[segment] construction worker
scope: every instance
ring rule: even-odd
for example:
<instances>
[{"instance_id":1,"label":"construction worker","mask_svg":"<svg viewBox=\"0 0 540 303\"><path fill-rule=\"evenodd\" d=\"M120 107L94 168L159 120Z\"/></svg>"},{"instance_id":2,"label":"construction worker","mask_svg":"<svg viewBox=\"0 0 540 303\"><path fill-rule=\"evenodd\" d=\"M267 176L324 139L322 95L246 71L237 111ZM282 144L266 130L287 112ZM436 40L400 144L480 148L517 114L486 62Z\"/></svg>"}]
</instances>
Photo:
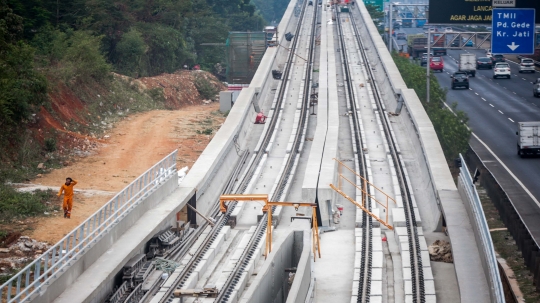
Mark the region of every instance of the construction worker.
<instances>
[{"instance_id":1,"label":"construction worker","mask_svg":"<svg viewBox=\"0 0 540 303\"><path fill-rule=\"evenodd\" d=\"M60 197L63 191L64 193L63 206L64 214L64 218L66 218L70 219L71 212L73 204L73 195L74 191L73 188L77 183L77 181L72 179L73 178L68 177L66 180L65 184L62 185L57 196Z\"/></svg>"}]
</instances>

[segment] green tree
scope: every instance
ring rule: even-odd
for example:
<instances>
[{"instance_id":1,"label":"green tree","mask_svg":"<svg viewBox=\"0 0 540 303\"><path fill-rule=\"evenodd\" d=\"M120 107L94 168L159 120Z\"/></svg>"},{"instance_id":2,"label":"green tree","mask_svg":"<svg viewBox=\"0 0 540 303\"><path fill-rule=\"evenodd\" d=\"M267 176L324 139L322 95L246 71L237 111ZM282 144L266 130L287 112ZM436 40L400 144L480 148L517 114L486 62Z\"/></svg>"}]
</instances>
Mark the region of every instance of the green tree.
<instances>
[{"instance_id":1,"label":"green tree","mask_svg":"<svg viewBox=\"0 0 540 303\"><path fill-rule=\"evenodd\" d=\"M415 64L411 63L409 59L401 57L394 53L393 58L400 72L408 87L415 90L425 109L432 123L442 147L447 161L450 162L457 158L459 153L464 153L468 149L470 136L471 134L469 130L466 126L468 119L466 113L456 110L456 104L452 105L454 113L447 109L443 103L446 99L446 90L440 86L435 76L431 75L430 80L430 98L431 102L427 104L426 75L425 69Z\"/></svg>"},{"instance_id":2,"label":"green tree","mask_svg":"<svg viewBox=\"0 0 540 303\"><path fill-rule=\"evenodd\" d=\"M33 61L34 55L34 51L32 47L20 40L23 31L22 18L14 13L3 0L0 2L0 119L0 127L14 126L23 121L42 104L46 101L47 84L45 78L34 70Z\"/></svg>"},{"instance_id":3,"label":"green tree","mask_svg":"<svg viewBox=\"0 0 540 303\"><path fill-rule=\"evenodd\" d=\"M365 4L366 8L370 15L373 20L382 20L384 17L384 13L381 9L380 6L371 4Z\"/></svg>"},{"instance_id":4,"label":"green tree","mask_svg":"<svg viewBox=\"0 0 540 303\"><path fill-rule=\"evenodd\" d=\"M146 69L150 75L154 75L165 72L171 73L181 68L186 60L193 56L186 46L186 42L183 37L184 35L179 31L171 27L156 23L139 23L138 28L142 33L149 48L146 54L145 59Z\"/></svg>"},{"instance_id":5,"label":"green tree","mask_svg":"<svg viewBox=\"0 0 540 303\"><path fill-rule=\"evenodd\" d=\"M131 76L136 77L140 74L144 74L141 70L141 61L148 47L145 42L140 32L135 29L132 29L123 35L116 48L117 61L116 64L118 70L122 73Z\"/></svg>"},{"instance_id":6,"label":"green tree","mask_svg":"<svg viewBox=\"0 0 540 303\"><path fill-rule=\"evenodd\" d=\"M83 82L91 80L100 81L110 77L111 66L107 62L101 51L101 46L102 36L93 36L90 32L78 30L74 32L67 40L67 48L60 64L64 70L64 75L66 80L76 82L81 81Z\"/></svg>"}]
</instances>

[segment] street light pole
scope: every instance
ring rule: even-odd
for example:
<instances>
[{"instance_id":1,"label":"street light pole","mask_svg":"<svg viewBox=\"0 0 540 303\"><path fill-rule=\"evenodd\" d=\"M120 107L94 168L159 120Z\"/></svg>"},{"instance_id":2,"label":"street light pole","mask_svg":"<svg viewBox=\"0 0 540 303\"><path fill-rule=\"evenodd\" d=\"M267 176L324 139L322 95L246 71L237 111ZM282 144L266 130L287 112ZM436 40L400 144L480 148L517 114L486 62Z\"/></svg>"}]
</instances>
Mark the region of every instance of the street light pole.
<instances>
[{"instance_id":1,"label":"street light pole","mask_svg":"<svg viewBox=\"0 0 540 303\"><path fill-rule=\"evenodd\" d=\"M389 31L388 35L389 39L389 49L390 55L392 52L392 37L393 23L392 18L393 20L392 12L393 14L393 4L394 3L390 2L389 21Z\"/></svg>"},{"instance_id":2,"label":"street light pole","mask_svg":"<svg viewBox=\"0 0 540 303\"><path fill-rule=\"evenodd\" d=\"M427 88L426 95L426 100L428 104L430 101L430 61L431 41L431 27L428 28L427 43L427 53L426 72L426 77L427 81L426 82L426 90Z\"/></svg>"}]
</instances>

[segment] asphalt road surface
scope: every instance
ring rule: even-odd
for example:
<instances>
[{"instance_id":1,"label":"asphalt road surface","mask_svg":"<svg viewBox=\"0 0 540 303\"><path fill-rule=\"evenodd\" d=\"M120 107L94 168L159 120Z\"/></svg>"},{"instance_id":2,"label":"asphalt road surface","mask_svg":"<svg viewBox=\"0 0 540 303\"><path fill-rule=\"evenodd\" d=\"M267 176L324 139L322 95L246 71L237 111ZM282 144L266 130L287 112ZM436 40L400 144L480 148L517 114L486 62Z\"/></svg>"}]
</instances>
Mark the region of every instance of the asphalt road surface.
<instances>
[{"instance_id":1,"label":"asphalt road surface","mask_svg":"<svg viewBox=\"0 0 540 303\"><path fill-rule=\"evenodd\" d=\"M520 158L517 154L517 122L526 121L540 121L540 99L533 97L532 90L534 79L540 77L540 73L519 73L519 65L509 61L512 72L512 79L493 79L493 70L478 70L475 77L469 77L470 88L452 90L450 86L451 82L450 75L458 69L459 54L467 51L459 50L449 50L448 55L444 57L445 72L435 74L442 87L448 88L447 103L457 103L457 109L466 112L469 118L468 125L472 130L496 155L539 201L540 199L540 158ZM477 57L485 56L485 52L481 50L470 50L469 53L475 53Z\"/></svg>"}]
</instances>

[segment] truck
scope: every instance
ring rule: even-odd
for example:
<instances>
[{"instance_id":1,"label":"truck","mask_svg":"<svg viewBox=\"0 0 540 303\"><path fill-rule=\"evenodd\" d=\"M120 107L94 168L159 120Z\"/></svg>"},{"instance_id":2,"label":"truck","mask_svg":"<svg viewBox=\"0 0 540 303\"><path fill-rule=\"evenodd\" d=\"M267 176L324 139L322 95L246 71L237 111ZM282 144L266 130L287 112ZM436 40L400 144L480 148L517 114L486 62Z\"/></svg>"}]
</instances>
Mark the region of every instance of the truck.
<instances>
[{"instance_id":1,"label":"truck","mask_svg":"<svg viewBox=\"0 0 540 303\"><path fill-rule=\"evenodd\" d=\"M408 35L407 38L407 47L410 57L415 58L421 57L422 53L428 52L427 51L427 37L423 34L416 34L412 35Z\"/></svg>"},{"instance_id":2,"label":"truck","mask_svg":"<svg viewBox=\"0 0 540 303\"><path fill-rule=\"evenodd\" d=\"M431 52L436 56L440 56L447 55L447 51L445 47L445 40L446 38L444 34L440 33L432 33L431 36L431 40L433 44L431 48Z\"/></svg>"},{"instance_id":3,"label":"truck","mask_svg":"<svg viewBox=\"0 0 540 303\"><path fill-rule=\"evenodd\" d=\"M402 19L402 27L405 28L412 28L413 23L412 19Z\"/></svg>"},{"instance_id":4,"label":"truck","mask_svg":"<svg viewBox=\"0 0 540 303\"><path fill-rule=\"evenodd\" d=\"M476 56L475 54L467 53L462 53L461 55L460 53L459 67L459 71L464 72L465 72L473 77L475 77L476 71Z\"/></svg>"},{"instance_id":5,"label":"truck","mask_svg":"<svg viewBox=\"0 0 540 303\"><path fill-rule=\"evenodd\" d=\"M278 44L278 36L277 27L275 26L267 26L263 29L266 34L267 43L267 47L271 47L279 45Z\"/></svg>"},{"instance_id":6,"label":"truck","mask_svg":"<svg viewBox=\"0 0 540 303\"><path fill-rule=\"evenodd\" d=\"M518 122L518 130L515 135L518 135L517 146L517 154L521 157L528 155L540 155L540 121L533 121L531 122Z\"/></svg>"}]
</instances>

